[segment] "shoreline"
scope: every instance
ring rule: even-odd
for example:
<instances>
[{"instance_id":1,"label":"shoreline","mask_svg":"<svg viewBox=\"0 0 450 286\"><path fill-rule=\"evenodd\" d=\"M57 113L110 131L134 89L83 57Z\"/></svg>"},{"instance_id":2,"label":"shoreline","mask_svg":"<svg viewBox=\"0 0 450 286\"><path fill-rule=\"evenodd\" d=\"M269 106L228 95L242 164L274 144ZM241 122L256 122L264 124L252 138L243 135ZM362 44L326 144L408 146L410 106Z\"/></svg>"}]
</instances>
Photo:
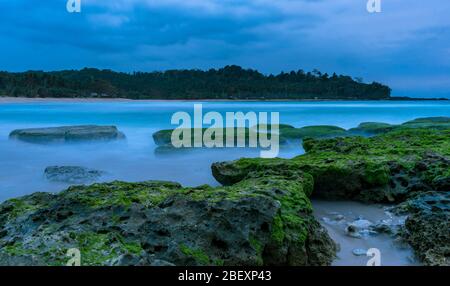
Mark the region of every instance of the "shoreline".
<instances>
[{"instance_id":1,"label":"shoreline","mask_svg":"<svg viewBox=\"0 0 450 286\"><path fill-rule=\"evenodd\" d=\"M84 103L99 102L352 102L356 101L367 102L394 102L427 101L449 101L449 99L444 99L432 98L428 99L424 98L396 99L381 99L377 100L361 99L139 99L117 98L44 98L14 97L6 97L0 96L0 104L9 103L36 103L43 102L41 103L62 102Z\"/></svg>"}]
</instances>

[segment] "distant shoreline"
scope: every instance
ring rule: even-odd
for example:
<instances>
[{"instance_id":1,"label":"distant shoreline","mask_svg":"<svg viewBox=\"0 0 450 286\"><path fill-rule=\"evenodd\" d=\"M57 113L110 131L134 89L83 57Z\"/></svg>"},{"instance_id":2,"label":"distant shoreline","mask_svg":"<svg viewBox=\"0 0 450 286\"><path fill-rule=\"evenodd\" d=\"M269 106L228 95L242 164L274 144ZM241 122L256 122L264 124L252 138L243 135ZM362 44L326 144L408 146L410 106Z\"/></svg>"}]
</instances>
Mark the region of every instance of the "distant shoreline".
<instances>
[{"instance_id":1,"label":"distant shoreline","mask_svg":"<svg viewBox=\"0 0 450 286\"><path fill-rule=\"evenodd\" d=\"M87 102L85 103L94 102L160 102L164 101L175 102L201 102L205 101L214 102L327 102L338 101L342 102L359 101L370 102L393 101L397 102L402 101L447 101L450 99L442 98L398 98L370 100L366 99L138 99L116 98L39 98L17 97L4 97L0 96L0 104L5 103L23 103L46 102Z\"/></svg>"}]
</instances>

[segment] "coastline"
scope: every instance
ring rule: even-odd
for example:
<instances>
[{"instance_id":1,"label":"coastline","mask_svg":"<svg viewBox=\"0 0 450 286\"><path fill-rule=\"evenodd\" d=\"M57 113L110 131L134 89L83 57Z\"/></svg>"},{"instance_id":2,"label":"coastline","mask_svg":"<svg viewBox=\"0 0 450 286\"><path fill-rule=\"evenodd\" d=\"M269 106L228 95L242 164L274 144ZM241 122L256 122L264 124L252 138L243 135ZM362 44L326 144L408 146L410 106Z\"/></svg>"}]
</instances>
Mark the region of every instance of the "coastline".
<instances>
[{"instance_id":1,"label":"coastline","mask_svg":"<svg viewBox=\"0 0 450 286\"><path fill-rule=\"evenodd\" d=\"M350 102L354 101L373 102L384 102L429 101L449 101L449 99L433 98L427 99L427 98L389 99L370 100L368 99L139 99L117 98L49 98L51 97L43 98L15 97L8 97L0 96L0 104L11 103L36 103L43 102L41 103L62 102L86 103L95 102L169 102L221 102Z\"/></svg>"}]
</instances>

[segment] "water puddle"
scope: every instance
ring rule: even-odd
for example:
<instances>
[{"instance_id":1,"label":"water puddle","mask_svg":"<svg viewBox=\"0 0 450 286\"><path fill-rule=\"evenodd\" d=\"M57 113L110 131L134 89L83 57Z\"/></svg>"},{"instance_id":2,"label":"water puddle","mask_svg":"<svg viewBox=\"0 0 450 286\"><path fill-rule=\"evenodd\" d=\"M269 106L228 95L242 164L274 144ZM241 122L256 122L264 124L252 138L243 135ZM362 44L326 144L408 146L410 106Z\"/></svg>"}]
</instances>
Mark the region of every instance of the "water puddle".
<instances>
[{"instance_id":1,"label":"water puddle","mask_svg":"<svg viewBox=\"0 0 450 286\"><path fill-rule=\"evenodd\" d=\"M389 207L377 204L370 205L356 202L346 201L331 201L313 200L314 214L316 218L327 230L330 236L335 242L339 244L340 248L337 254L337 258L332 265L337 266L365 266L371 257L366 255L367 250L374 248L380 250L381 266L407 266L420 265L414 257L412 249L398 238L395 234L397 229L404 221L406 217L399 217L392 214L388 211Z\"/></svg>"}]
</instances>

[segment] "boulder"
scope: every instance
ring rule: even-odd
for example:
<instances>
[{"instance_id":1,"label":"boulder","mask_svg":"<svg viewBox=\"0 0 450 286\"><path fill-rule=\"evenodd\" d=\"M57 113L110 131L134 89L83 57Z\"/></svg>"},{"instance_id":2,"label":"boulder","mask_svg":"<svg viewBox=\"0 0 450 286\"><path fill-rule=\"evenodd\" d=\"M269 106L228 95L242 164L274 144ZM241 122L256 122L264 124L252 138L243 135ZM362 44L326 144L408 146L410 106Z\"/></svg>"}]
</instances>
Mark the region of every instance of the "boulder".
<instances>
[{"instance_id":1,"label":"boulder","mask_svg":"<svg viewBox=\"0 0 450 286\"><path fill-rule=\"evenodd\" d=\"M308 198L312 187L312 177L301 172L288 174L267 173L263 176L250 176L232 186L214 188L206 185L194 188L184 188L177 183L153 181L137 183L116 182L72 187L58 194L38 193L5 202L0 207L0 265L8 265L25 261L30 265L65 265L68 259L66 255L67 249L76 248L80 250L82 265L176 265L181 266L214 265L254 266L261 265L329 265L335 256L336 246L322 227L313 217L311 204Z\"/></svg>"},{"instance_id":2,"label":"boulder","mask_svg":"<svg viewBox=\"0 0 450 286\"><path fill-rule=\"evenodd\" d=\"M60 142L94 141L97 140L116 140L125 138L124 134L119 131L116 126L107 126L85 125L83 126L71 126L55 127L43 128L21 129L15 130L10 133L10 138L28 142L37 143Z\"/></svg>"},{"instance_id":3,"label":"boulder","mask_svg":"<svg viewBox=\"0 0 450 286\"><path fill-rule=\"evenodd\" d=\"M82 184L96 181L105 173L99 170L89 169L84 167L74 166L50 166L45 169L44 173L46 177L49 181L56 182L66 183L71 184Z\"/></svg>"}]
</instances>

